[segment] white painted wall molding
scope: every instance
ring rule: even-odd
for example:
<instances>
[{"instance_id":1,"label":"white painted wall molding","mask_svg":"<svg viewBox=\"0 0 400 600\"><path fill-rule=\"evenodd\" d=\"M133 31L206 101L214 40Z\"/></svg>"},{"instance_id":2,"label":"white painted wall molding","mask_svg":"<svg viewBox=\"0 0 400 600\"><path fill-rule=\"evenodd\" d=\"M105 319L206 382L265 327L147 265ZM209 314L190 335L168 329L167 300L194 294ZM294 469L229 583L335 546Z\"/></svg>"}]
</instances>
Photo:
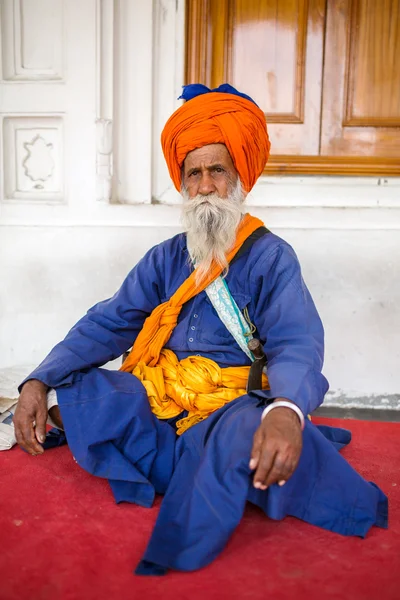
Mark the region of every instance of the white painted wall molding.
<instances>
[{"instance_id":1,"label":"white painted wall molding","mask_svg":"<svg viewBox=\"0 0 400 600\"><path fill-rule=\"evenodd\" d=\"M96 128L95 124L96 106L96 0L0 0L0 67L1 71L0 94L0 218L8 223L9 206L14 219L24 222L51 221L56 214L58 219L77 219L78 214L84 218L94 209L96 193ZM108 126L104 135L97 137L102 141L101 150L108 147Z\"/></svg>"},{"instance_id":2,"label":"white painted wall molding","mask_svg":"<svg viewBox=\"0 0 400 600\"><path fill-rule=\"evenodd\" d=\"M97 0L96 11L97 78L96 89L97 96L96 119L96 200L104 202L111 202L113 190L113 129L114 93L114 0Z\"/></svg>"},{"instance_id":3,"label":"white painted wall molding","mask_svg":"<svg viewBox=\"0 0 400 600\"><path fill-rule=\"evenodd\" d=\"M160 145L160 133L167 119L179 104L176 98L180 95L183 79L185 37L184 32L185 1L180 0L97 0L97 56L98 102L96 126L97 130L97 184L96 196L98 200L120 204L148 204L162 196L165 188L171 188L171 183ZM175 203L179 203L179 194L175 195Z\"/></svg>"},{"instance_id":4,"label":"white painted wall molding","mask_svg":"<svg viewBox=\"0 0 400 600\"><path fill-rule=\"evenodd\" d=\"M333 208L371 208L385 207L400 208L400 178L356 177L287 177L281 176L261 177L248 197L248 204L259 206L303 208L304 207Z\"/></svg>"},{"instance_id":5,"label":"white painted wall molding","mask_svg":"<svg viewBox=\"0 0 400 600\"><path fill-rule=\"evenodd\" d=\"M63 0L36 0L32 2L28 0L0 0L2 49L2 79L10 81L59 81L63 79L64 67L64 29Z\"/></svg>"},{"instance_id":6,"label":"white painted wall molding","mask_svg":"<svg viewBox=\"0 0 400 600\"><path fill-rule=\"evenodd\" d=\"M63 155L64 140L63 129L63 121L61 116L31 116L15 116L5 117L3 121L4 184L4 202L18 202L22 200L53 202L51 201L62 202L64 198L63 187L64 168Z\"/></svg>"},{"instance_id":7,"label":"white painted wall molding","mask_svg":"<svg viewBox=\"0 0 400 600\"><path fill-rule=\"evenodd\" d=\"M176 204L181 202L180 196L172 184L161 148L160 138L163 127L170 116L182 102L177 99L181 94L184 78L185 46L185 0L155 0L154 19L154 66L153 89L153 172L152 183L153 201L171 204Z\"/></svg>"},{"instance_id":8,"label":"white painted wall molding","mask_svg":"<svg viewBox=\"0 0 400 600\"><path fill-rule=\"evenodd\" d=\"M254 206L297 209L306 207L325 208L391 208L400 208L400 178L356 177L318 177L284 176L276 177L261 177L249 195L247 203ZM165 177L161 177L159 183L159 196L155 196L155 201L164 204L176 205L181 203L181 197L175 189L165 167L166 172ZM158 161L163 160L162 151Z\"/></svg>"},{"instance_id":9,"label":"white painted wall molding","mask_svg":"<svg viewBox=\"0 0 400 600\"><path fill-rule=\"evenodd\" d=\"M103 202L111 202L112 198L113 182L113 123L112 119L98 118L96 120L96 200Z\"/></svg>"},{"instance_id":10,"label":"white painted wall molding","mask_svg":"<svg viewBox=\"0 0 400 600\"><path fill-rule=\"evenodd\" d=\"M151 203L152 133L153 58L153 0L115 0L115 70L114 87L115 116L114 139L115 196L117 202L125 204Z\"/></svg>"},{"instance_id":11,"label":"white painted wall molding","mask_svg":"<svg viewBox=\"0 0 400 600\"><path fill-rule=\"evenodd\" d=\"M184 48L184 2L173 0L97 0L98 59L98 70L97 151L97 200L119 204L148 204L157 198L158 191L171 184L160 146L160 132L168 117L179 104L176 100L183 82ZM113 165L115 170L113 185L111 187Z\"/></svg>"}]
</instances>

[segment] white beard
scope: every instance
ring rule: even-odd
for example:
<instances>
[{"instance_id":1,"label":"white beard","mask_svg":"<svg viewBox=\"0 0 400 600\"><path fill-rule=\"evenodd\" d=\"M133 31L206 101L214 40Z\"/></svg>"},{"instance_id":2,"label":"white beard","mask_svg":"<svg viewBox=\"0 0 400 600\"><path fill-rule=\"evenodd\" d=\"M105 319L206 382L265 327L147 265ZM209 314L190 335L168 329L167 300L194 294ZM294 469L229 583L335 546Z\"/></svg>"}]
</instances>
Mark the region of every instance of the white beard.
<instances>
[{"instance_id":1,"label":"white beard","mask_svg":"<svg viewBox=\"0 0 400 600\"><path fill-rule=\"evenodd\" d=\"M227 252L233 247L236 237L236 231L243 214L242 207L245 198L239 177L236 184L227 198L221 198L216 194L211 194L206 196L200 195L190 199L186 189L182 187L183 204L181 220L187 235L187 242L193 262L196 266L196 280L197 284L201 283L210 268L212 261L215 260L223 269L225 277L228 271Z\"/></svg>"}]
</instances>

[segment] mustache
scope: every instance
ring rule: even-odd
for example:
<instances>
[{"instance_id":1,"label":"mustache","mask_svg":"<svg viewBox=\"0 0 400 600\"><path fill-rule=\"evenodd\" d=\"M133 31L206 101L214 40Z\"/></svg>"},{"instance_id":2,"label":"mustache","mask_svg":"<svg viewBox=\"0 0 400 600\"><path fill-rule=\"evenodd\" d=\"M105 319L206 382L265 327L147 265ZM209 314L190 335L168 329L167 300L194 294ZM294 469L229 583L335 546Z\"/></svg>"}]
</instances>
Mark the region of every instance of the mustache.
<instances>
[{"instance_id":1,"label":"mustache","mask_svg":"<svg viewBox=\"0 0 400 600\"><path fill-rule=\"evenodd\" d=\"M190 204L191 209L194 210L198 207L203 206L208 206L220 208L223 206L223 203L229 201L220 197L216 194L211 194L207 196L198 195L193 198L189 198L185 199L185 203Z\"/></svg>"},{"instance_id":2,"label":"mustache","mask_svg":"<svg viewBox=\"0 0 400 600\"><path fill-rule=\"evenodd\" d=\"M192 259L196 265L196 278L197 282L201 281L208 271L214 259L224 270L225 275L228 270L228 264L226 258L226 253L233 245L236 235L236 230L242 215L242 203L245 198L239 181L226 199L215 193L205 196L200 194L190 199L187 190L182 190L183 201L181 220L186 231Z\"/></svg>"}]
</instances>

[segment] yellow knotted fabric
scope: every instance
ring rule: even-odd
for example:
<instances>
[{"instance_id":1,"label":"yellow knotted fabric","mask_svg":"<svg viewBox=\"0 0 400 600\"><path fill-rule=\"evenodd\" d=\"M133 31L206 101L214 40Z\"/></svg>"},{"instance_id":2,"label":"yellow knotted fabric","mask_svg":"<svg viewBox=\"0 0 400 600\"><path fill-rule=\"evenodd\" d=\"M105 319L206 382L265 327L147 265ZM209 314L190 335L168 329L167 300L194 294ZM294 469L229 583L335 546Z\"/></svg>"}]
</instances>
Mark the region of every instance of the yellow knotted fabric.
<instances>
[{"instance_id":1,"label":"yellow knotted fabric","mask_svg":"<svg viewBox=\"0 0 400 600\"><path fill-rule=\"evenodd\" d=\"M250 366L221 368L213 360L199 356L191 356L179 361L174 352L168 349L162 349L157 366L149 367L142 362L137 365L132 372L143 384L146 390L152 412L160 419L167 419L175 417L184 410L188 411L188 415L177 422L177 434L180 435L190 427L206 418L216 410L238 397L245 394ZM268 378L263 374L263 389L268 389Z\"/></svg>"},{"instance_id":2,"label":"yellow knotted fabric","mask_svg":"<svg viewBox=\"0 0 400 600\"><path fill-rule=\"evenodd\" d=\"M183 304L202 291L222 273L222 267L213 261L207 276L200 285L196 285L196 274L194 270L168 301L156 307L146 320L136 340L130 353L119 370L132 373L141 380L147 391L152 410L158 418L167 419L178 415L185 409L191 414L177 423L178 433L182 433L189 427L203 419L228 402L245 393L249 367L230 367L222 370L214 361L201 357L193 356L179 361L173 352L163 349L177 323ZM262 221L246 213L240 222L235 243L227 255L228 263L235 256L246 239L257 229L263 225ZM268 385L266 377L262 388Z\"/></svg>"}]
</instances>

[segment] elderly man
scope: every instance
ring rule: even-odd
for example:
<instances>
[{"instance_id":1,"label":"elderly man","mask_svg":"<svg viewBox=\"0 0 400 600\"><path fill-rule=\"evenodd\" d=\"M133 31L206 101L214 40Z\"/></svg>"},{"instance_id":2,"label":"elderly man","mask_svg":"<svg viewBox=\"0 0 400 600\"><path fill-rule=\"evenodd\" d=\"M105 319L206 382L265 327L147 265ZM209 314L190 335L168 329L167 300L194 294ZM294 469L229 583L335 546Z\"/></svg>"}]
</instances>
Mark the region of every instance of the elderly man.
<instances>
[{"instance_id":1,"label":"elderly man","mask_svg":"<svg viewBox=\"0 0 400 600\"><path fill-rule=\"evenodd\" d=\"M23 384L14 420L18 444L35 456L43 451L49 396L53 420L65 430L70 448L78 463L92 474L108 479L117 502L126 501L151 507L156 492L164 495L157 522L145 554L136 571L140 574L163 574L169 569L192 570L204 566L217 557L241 519L247 500L259 506L270 518L281 519L289 514L341 534L364 536L372 525L387 526L387 498L378 488L360 477L336 451L350 441L349 431L313 425L306 416L321 404L329 385L321 372L323 357L323 328L313 301L303 281L297 257L288 244L264 228L260 220L243 213L243 201L262 172L270 150L264 114L250 98L226 84L213 91L198 84L184 88L185 103L169 119L162 134L162 145L172 180L183 197L182 220L186 232L153 247L131 271L115 296L91 308ZM267 358L266 376L246 394L250 366L255 359L247 343L252 337L260 340ZM119 372L99 368L131 349Z\"/></svg>"}]
</instances>

